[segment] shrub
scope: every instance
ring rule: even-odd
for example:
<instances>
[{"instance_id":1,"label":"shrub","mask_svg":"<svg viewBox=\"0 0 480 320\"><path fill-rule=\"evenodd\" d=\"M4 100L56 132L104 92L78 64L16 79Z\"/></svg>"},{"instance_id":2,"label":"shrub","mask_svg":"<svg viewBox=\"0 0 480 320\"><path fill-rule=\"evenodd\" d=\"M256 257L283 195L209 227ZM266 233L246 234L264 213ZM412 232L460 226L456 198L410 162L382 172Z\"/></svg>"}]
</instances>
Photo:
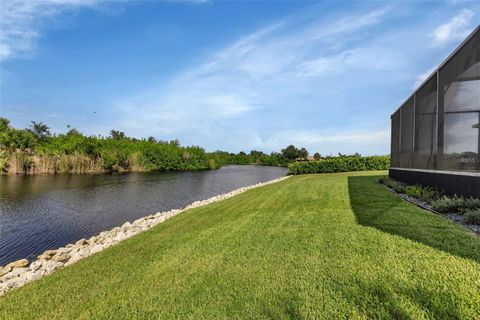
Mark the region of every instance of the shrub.
<instances>
[{"instance_id":1,"label":"shrub","mask_svg":"<svg viewBox=\"0 0 480 320\"><path fill-rule=\"evenodd\" d=\"M422 194L422 187L418 185L410 185L405 187L405 192L408 196L416 198L421 198Z\"/></svg>"},{"instance_id":2,"label":"shrub","mask_svg":"<svg viewBox=\"0 0 480 320\"><path fill-rule=\"evenodd\" d=\"M412 186L406 186L405 189L405 193L409 196L419 199L426 202L430 204L434 201L439 198L439 194L437 191L430 187L424 187L420 185L414 185Z\"/></svg>"},{"instance_id":3,"label":"shrub","mask_svg":"<svg viewBox=\"0 0 480 320\"><path fill-rule=\"evenodd\" d=\"M289 165L289 174L293 175L319 173L329 173L342 172L357 171L380 170L385 170L389 168L390 160L388 156L370 156L368 157L336 157L318 161L314 161L296 162Z\"/></svg>"},{"instance_id":4,"label":"shrub","mask_svg":"<svg viewBox=\"0 0 480 320\"><path fill-rule=\"evenodd\" d=\"M451 197L445 196L441 196L439 192L430 187L424 187L420 185L407 185L387 177L383 177L379 179L379 183L380 183L394 190L398 193L403 193L426 202L430 204L434 209L442 213L454 213L463 214L466 223L480 225L480 199L472 198L467 198L456 196Z\"/></svg>"},{"instance_id":5,"label":"shrub","mask_svg":"<svg viewBox=\"0 0 480 320\"><path fill-rule=\"evenodd\" d=\"M469 210L476 210L480 209L480 199L460 197L456 195L452 197L443 196L436 200L431 203L433 208L440 212L456 212L462 214Z\"/></svg>"},{"instance_id":6,"label":"shrub","mask_svg":"<svg viewBox=\"0 0 480 320\"><path fill-rule=\"evenodd\" d=\"M379 179L380 183L385 185L393 190L398 193L402 193L406 194L411 197L419 199L426 202L430 204L436 200L440 197L440 193L434 189L430 187L426 187L419 185L407 185L405 184L387 177L383 177Z\"/></svg>"},{"instance_id":7,"label":"shrub","mask_svg":"<svg viewBox=\"0 0 480 320\"><path fill-rule=\"evenodd\" d=\"M33 149L37 144L37 140L31 132L27 130L16 130L11 128L0 132L0 148L3 149L10 150L12 153L18 149L22 150L29 149Z\"/></svg>"},{"instance_id":8,"label":"shrub","mask_svg":"<svg viewBox=\"0 0 480 320\"><path fill-rule=\"evenodd\" d=\"M391 189L398 193L406 193L406 185L402 183L395 180L391 179L387 177L384 177L380 179L379 182L385 185Z\"/></svg>"},{"instance_id":9,"label":"shrub","mask_svg":"<svg viewBox=\"0 0 480 320\"><path fill-rule=\"evenodd\" d=\"M465 223L470 224L480 225L480 209L476 209L478 210L469 210L464 214L465 222Z\"/></svg>"},{"instance_id":10,"label":"shrub","mask_svg":"<svg viewBox=\"0 0 480 320\"><path fill-rule=\"evenodd\" d=\"M214 169L218 168L218 167L214 159L210 159L209 162L209 167L210 169Z\"/></svg>"},{"instance_id":11,"label":"shrub","mask_svg":"<svg viewBox=\"0 0 480 320\"><path fill-rule=\"evenodd\" d=\"M379 183L386 185L388 184L391 179L388 177L385 176L378 179Z\"/></svg>"}]
</instances>

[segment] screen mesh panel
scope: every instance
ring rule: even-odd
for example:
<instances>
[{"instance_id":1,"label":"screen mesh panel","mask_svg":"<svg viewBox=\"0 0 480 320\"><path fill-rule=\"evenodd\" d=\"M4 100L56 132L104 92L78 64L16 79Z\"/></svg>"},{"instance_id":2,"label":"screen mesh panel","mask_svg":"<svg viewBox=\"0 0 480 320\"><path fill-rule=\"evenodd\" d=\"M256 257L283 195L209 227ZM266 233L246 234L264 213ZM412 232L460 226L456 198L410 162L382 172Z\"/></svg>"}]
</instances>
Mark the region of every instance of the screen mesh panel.
<instances>
[{"instance_id":1,"label":"screen mesh panel","mask_svg":"<svg viewBox=\"0 0 480 320\"><path fill-rule=\"evenodd\" d=\"M400 167L405 168L412 168L413 156L413 148L414 126L414 101L412 96L401 108L400 115Z\"/></svg>"},{"instance_id":2,"label":"screen mesh panel","mask_svg":"<svg viewBox=\"0 0 480 320\"><path fill-rule=\"evenodd\" d=\"M400 143L399 145L400 139L400 111L398 110L397 112L392 115L391 124L391 166L394 167L398 167L400 166L400 162L399 158L400 154Z\"/></svg>"},{"instance_id":3,"label":"screen mesh panel","mask_svg":"<svg viewBox=\"0 0 480 320\"><path fill-rule=\"evenodd\" d=\"M404 105L392 115L391 128L391 167L426 169L466 171L475 171L480 172L480 27L443 65L431 78L424 83Z\"/></svg>"},{"instance_id":4,"label":"screen mesh panel","mask_svg":"<svg viewBox=\"0 0 480 320\"><path fill-rule=\"evenodd\" d=\"M443 161L438 169L463 170L479 170L480 102L480 33L476 33L440 70L439 73L443 89L439 94L443 94L444 112L443 145Z\"/></svg>"},{"instance_id":5,"label":"screen mesh panel","mask_svg":"<svg viewBox=\"0 0 480 320\"><path fill-rule=\"evenodd\" d=\"M420 169L434 169L435 161L437 126L437 77L436 74L419 89L415 96L415 135L414 152L413 167Z\"/></svg>"}]
</instances>

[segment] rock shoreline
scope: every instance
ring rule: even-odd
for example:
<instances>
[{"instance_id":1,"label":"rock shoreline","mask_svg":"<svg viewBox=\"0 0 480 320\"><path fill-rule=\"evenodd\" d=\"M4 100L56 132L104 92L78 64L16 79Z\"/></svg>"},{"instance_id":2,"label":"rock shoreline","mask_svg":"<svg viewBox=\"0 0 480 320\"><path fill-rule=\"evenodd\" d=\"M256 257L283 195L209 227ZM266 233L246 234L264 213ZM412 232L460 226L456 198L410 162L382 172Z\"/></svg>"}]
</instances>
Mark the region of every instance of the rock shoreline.
<instances>
[{"instance_id":1,"label":"rock shoreline","mask_svg":"<svg viewBox=\"0 0 480 320\"><path fill-rule=\"evenodd\" d=\"M5 266L0 266L0 296L13 289L17 288L51 273L58 269L72 264L86 257L90 256L144 231L187 210L200 207L232 197L248 190L274 183L287 179L290 176L286 176L280 178L240 188L227 193L215 196L204 200L196 201L181 209L173 209L169 211L161 212L143 217L131 222L126 222L123 225L101 233L88 239L83 239L79 240L74 244L70 244L55 250L48 250L37 257L37 259L30 263L27 259L23 259L9 263Z\"/></svg>"}]
</instances>

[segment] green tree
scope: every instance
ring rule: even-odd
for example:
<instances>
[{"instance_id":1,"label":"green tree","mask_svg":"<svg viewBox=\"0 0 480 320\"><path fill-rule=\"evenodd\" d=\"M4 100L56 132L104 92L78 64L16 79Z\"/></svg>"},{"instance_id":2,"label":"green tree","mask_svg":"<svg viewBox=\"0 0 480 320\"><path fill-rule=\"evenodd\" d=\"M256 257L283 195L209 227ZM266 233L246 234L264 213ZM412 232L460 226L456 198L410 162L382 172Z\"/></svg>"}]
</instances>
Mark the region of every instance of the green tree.
<instances>
[{"instance_id":1,"label":"green tree","mask_svg":"<svg viewBox=\"0 0 480 320\"><path fill-rule=\"evenodd\" d=\"M82 133L77 130L78 129L73 128L69 130L66 134L68 136L83 136Z\"/></svg>"},{"instance_id":2,"label":"green tree","mask_svg":"<svg viewBox=\"0 0 480 320\"><path fill-rule=\"evenodd\" d=\"M180 147L180 141L177 139L173 139L175 140L170 140L169 144L176 147Z\"/></svg>"},{"instance_id":3,"label":"green tree","mask_svg":"<svg viewBox=\"0 0 480 320\"><path fill-rule=\"evenodd\" d=\"M25 129L21 130L11 129L12 130L7 130L0 135L0 146L13 151L17 149L25 150L28 149L32 149L36 146L37 142L36 138L31 131Z\"/></svg>"},{"instance_id":4,"label":"green tree","mask_svg":"<svg viewBox=\"0 0 480 320\"><path fill-rule=\"evenodd\" d=\"M51 136L50 129L47 125L42 122L31 121L30 129L28 129L37 139L41 140Z\"/></svg>"},{"instance_id":5,"label":"green tree","mask_svg":"<svg viewBox=\"0 0 480 320\"><path fill-rule=\"evenodd\" d=\"M293 161L297 159L299 156L299 151L294 145L290 145L283 149L281 150L282 156L289 161Z\"/></svg>"},{"instance_id":6,"label":"green tree","mask_svg":"<svg viewBox=\"0 0 480 320\"><path fill-rule=\"evenodd\" d=\"M318 161L319 159L320 161L321 157L320 153L316 152L314 155L314 160Z\"/></svg>"},{"instance_id":7,"label":"green tree","mask_svg":"<svg viewBox=\"0 0 480 320\"><path fill-rule=\"evenodd\" d=\"M264 152L255 150L251 150L250 153L251 156L255 158L259 158L265 156L266 154Z\"/></svg>"},{"instance_id":8,"label":"green tree","mask_svg":"<svg viewBox=\"0 0 480 320\"><path fill-rule=\"evenodd\" d=\"M9 128L10 121L8 119L1 117L0 118L0 132L4 132L8 130Z\"/></svg>"},{"instance_id":9,"label":"green tree","mask_svg":"<svg viewBox=\"0 0 480 320\"><path fill-rule=\"evenodd\" d=\"M305 160L307 159L309 154L306 148L302 147L299 151L298 149L298 158L302 158L301 159Z\"/></svg>"},{"instance_id":10,"label":"green tree","mask_svg":"<svg viewBox=\"0 0 480 320\"><path fill-rule=\"evenodd\" d=\"M111 129L113 130L110 131L110 135L112 139L117 140L121 140L126 138L126 136L124 132Z\"/></svg>"}]
</instances>

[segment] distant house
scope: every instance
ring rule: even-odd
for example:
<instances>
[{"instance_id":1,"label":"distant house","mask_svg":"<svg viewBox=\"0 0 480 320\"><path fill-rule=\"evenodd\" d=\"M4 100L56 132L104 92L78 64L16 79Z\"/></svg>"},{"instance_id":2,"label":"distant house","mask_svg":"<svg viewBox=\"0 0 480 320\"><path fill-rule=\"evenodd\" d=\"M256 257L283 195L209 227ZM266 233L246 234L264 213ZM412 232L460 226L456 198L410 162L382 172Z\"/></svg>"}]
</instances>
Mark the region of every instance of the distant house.
<instances>
[{"instance_id":1,"label":"distant house","mask_svg":"<svg viewBox=\"0 0 480 320\"><path fill-rule=\"evenodd\" d=\"M391 117L391 166L389 174L392 178L408 183L434 186L448 194L453 194L480 197L480 58L480 25L430 76L406 101Z\"/></svg>"},{"instance_id":2,"label":"distant house","mask_svg":"<svg viewBox=\"0 0 480 320\"><path fill-rule=\"evenodd\" d=\"M296 158L295 161L312 161L316 160L314 158L314 156L307 156L307 158Z\"/></svg>"}]
</instances>

